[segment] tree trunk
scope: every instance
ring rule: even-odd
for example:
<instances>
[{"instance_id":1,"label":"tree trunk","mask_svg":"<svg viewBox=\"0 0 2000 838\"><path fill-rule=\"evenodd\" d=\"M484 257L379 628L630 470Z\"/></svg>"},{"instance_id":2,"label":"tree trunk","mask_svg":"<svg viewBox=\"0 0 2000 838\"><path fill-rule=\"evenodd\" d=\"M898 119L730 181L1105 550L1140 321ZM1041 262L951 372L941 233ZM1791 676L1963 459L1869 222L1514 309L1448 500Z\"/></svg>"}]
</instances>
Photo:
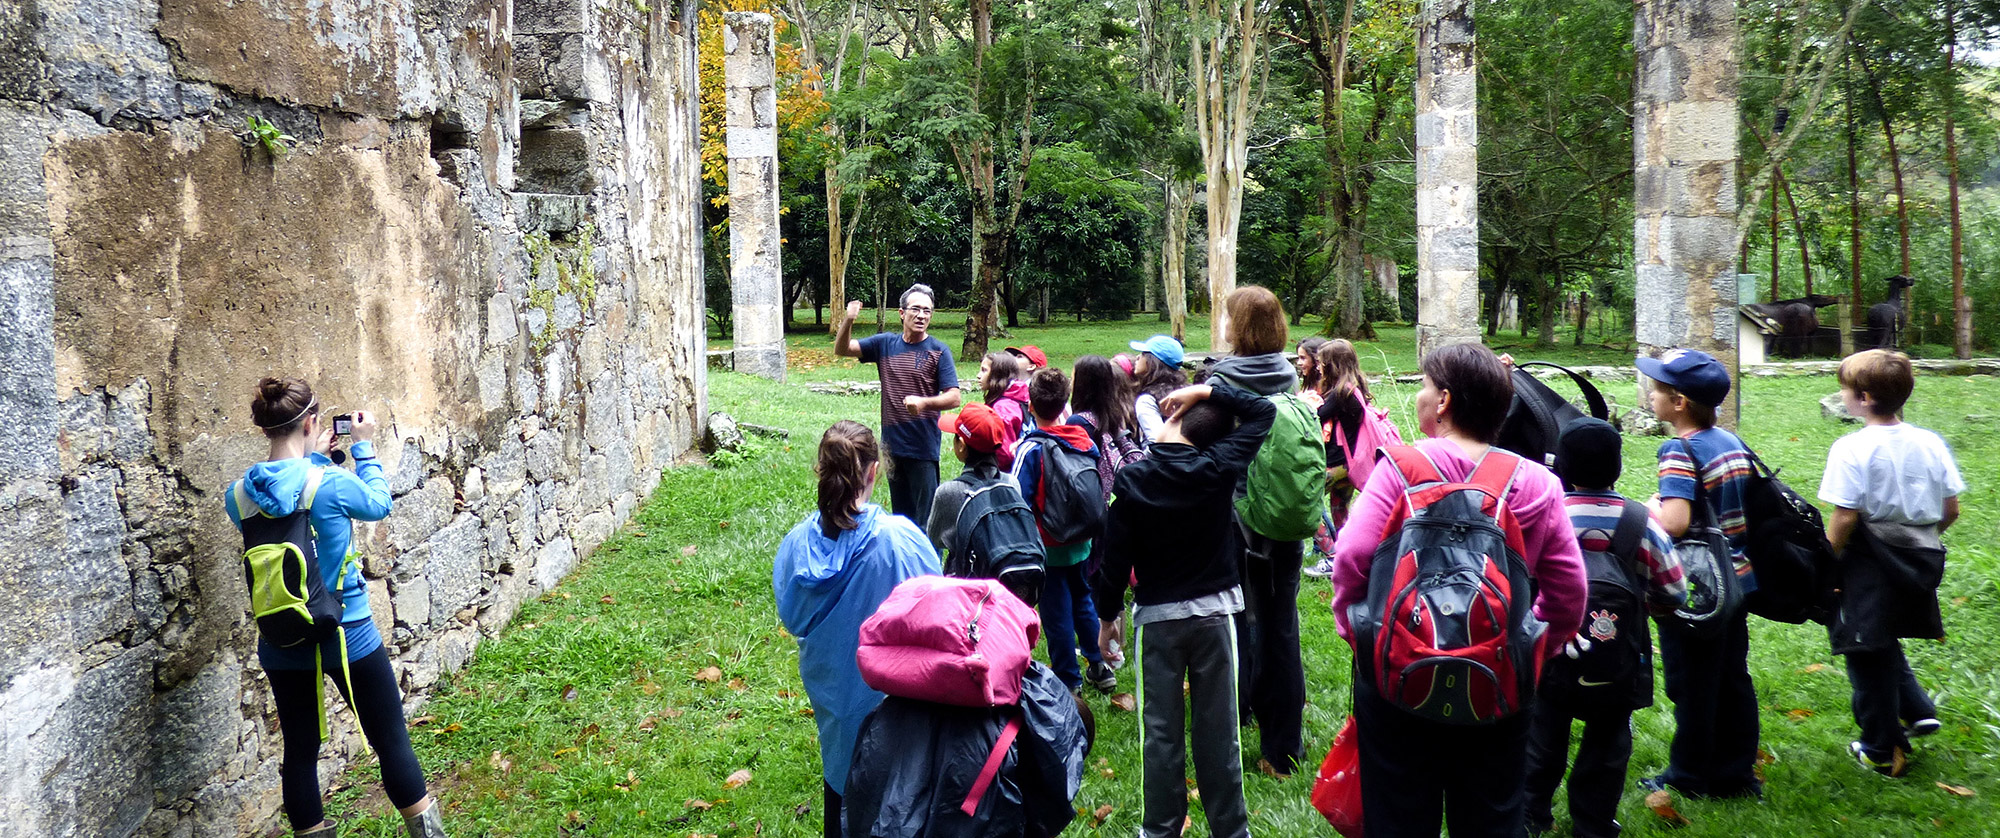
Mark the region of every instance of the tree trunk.
<instances>
[{"instance_id":1,"label":"tree trunk","mask_svg":"<svg viewBox=\"0 0 2000 838\"><path fill-rule=\"evenodd\" d=\"M1197 132L1207 175L1207 266L1211 324L1211 350L1220 353L1231 350L1222 323L1225 299L1236 287L1236 249L1240 225L1249 131L1268 73L1268 62L1261 49L1268 18L1260 0L1207 0L1206 13L1211 31L1190 49L1190 74L1197 89L1192 97L1196 107Z\"/></svg>"},{"instance_id":2,"label":"tree trunk","mask_svg":"<svg viewBox=\"0 0 2000 838\"><path fill-rule=\"evenodd\" d=\"M1854 51L1859 55L1864 77L1867 82L1876 105L1882 116L1882 126L1892 171L1896 195L1900 253L1900 273L1908 277L1912 269L1909 223L1904 177L1892 119L1886 107L1879 81L1874 74L1865 51L1860 50L1857 42ZM1857 299L1857 309L1863 308Z\"/></svg>"},{"instance_id":3,"label":"tree trunk","mask_svg":"<svg viewBox=\"0 0 2000 838\"><path fill-rule=\"evenodd\" d=\"M1576 328L1573 340L1573 345L1579 347L1583 346L1590 313L1590 292L1584 291L1579 294L1577 309Z\"/></svg>"},{"instance_id":4,"label":"tree trunk","mask_svg":"<svg viewBox=\"0 0 2000 838\"><path fill-rule=\"evenodd\" d=\"M1956 34L1955 2L1945 0L1945 22L1949 35L1946 63L1945 117L1944 124L1948 187L1952 292L1954 319L1954 356L1960 359L1969 359L1972 353L1973 325L1971 304L1966 292L1960 193L1960 170L1955 131L1955 108L1957 103Z\"/></svg>"},{"instance_id":5,"label":"tree trunk","mask_svg":"<svg viewBox=\"0 0 2000 838\"><path fill-rule=\"evenodd\" d=\"M1769 254L1770 268L1769 283L1770 295L1765 302L1773 302L1783 297L1779 282L1780 264L1778 211L1779 189L1778 168L1774 160L1772 168L1768 225L1770 253Z\"/></svg>"},{"instance_id":6,"label":"tree trunk","mask_svg":"<svg viewBox=\"0 0 2000 838\"><path fill-rule=\"evenodd\" d=\"M1790 186L1790 180L1784 177L1780 166L1774 164L1773 171L1782 190L1790 213L1795 237L1800 255L1800 262L1804 286L1804 294L1809 296L1814 294L1812 269L1807 236L1803 221Z\"/></svg>"},{"instance_id":7,"label":"tree trunk","mask_svg":"<svg viewBox=\"0 0 2000 838\"><path fill-rule=\"evenodd\" d=\"M1849 231L1850 271L1848 321L1844 326L1850 334L1865 325L1865 308L1862 304L1863 295L1862 258L1862 210L1858 172L1857 139L1853 108L1853 94L1850 63L1846 80L1845 137L1849 174L1850 220Z\"/></svg>"},{"instance_id":8,"label":"tree trunk","mask_svg":"<svg viewBox=\"0 0 2000 838\"><path fill-rule=\"evenodd\" d=\"M1172 336L1185 344L1185 330L1187 315L1186 282L1188 220L1191 212L1193 184L1186 180L1170 179L1165 185L1165 233L1160 254L1166 310Z\"/></svg>"}]
</instances>

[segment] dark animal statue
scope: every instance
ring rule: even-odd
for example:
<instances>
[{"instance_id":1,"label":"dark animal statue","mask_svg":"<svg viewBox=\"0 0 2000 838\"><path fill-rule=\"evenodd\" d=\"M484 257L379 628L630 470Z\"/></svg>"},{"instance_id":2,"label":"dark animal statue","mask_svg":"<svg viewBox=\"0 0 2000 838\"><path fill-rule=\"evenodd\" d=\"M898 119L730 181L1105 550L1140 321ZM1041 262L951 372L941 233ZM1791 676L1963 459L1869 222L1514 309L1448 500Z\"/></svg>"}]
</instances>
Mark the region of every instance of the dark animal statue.
<instances>
[{"instance_id":1,"label":"dark animal statue","mask_svg":"<svg viewBox=\"0 0 2000 838\"><path fill-rule=\"evenodd\" d=\"M1884 279L1890 288L1887 300L1869 308L1866 317L1867 330L1864 343L1869 348L1897 349L1901 346L1905 290L1914 286L1915 281L1908 276L1898 275Z\"/></svg>"},{"instance_id":2,"label":"dark animal statue","mask_svg":"<svg viewBox=\"0 0 2000 838\"><path fill-rule=\"evenodd\" d=\"M1765 303L1747 304L1741 307L1765 332L1773 337L1772 350L1774 354L1785 357L1800 357L1808 353L1812 340L1820 328L1816 309L1837 304L1837 298L1822 294L1812 294L1803 297Z\"/></svg>"}]
</instances>

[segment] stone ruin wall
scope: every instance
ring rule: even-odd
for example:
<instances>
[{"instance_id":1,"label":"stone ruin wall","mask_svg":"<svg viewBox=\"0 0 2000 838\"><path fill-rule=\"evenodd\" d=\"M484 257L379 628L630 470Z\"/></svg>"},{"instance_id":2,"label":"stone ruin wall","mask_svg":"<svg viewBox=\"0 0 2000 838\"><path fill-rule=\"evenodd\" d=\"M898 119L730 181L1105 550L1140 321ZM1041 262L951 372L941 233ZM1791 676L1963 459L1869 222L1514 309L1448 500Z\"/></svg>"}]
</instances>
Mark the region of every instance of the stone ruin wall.
<instances>
[{"instance_id":1,"label":"stone ruin wall","mask_svg":"<svg viewBox=\"0 0 2000 838\"><path fill-rule=\"evenodd\" d=\"M357 529L376 617L411 702L457 669L531 597L553 585L618 527L698 433L705 411L695 152L687 84L693 44L668 9L618 0L16 0L0 4L0 348L0 835L261 835L278 824L278 735L247 615L238 538L223 513L221 488L266 451L246 412L252 383L265 374L306 376L328 405L381 412L380 450L397 504L389 520ZM279 156L247 137L246 117L263 118L297 140ZM351 714L337 711L334 755L360 752Z\"/></svg>"}]
</instances>

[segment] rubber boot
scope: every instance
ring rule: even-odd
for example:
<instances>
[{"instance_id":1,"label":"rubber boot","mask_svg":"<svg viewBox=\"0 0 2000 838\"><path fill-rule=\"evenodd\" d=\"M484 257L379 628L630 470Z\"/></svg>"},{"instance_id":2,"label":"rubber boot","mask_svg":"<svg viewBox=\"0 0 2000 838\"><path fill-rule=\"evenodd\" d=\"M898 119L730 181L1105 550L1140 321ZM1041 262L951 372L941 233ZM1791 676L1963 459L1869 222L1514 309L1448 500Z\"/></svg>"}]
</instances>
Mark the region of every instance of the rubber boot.
<instances>
[{"instance_id":1,"label":"rubber boot","mask_svg":"<svg viewBox=\"0 0 2000 838\"><path fill-rule=\"evenodd\" d=\"M326 820L320 825L304 831L294 832L295 838L337 838L337 824L330 820Z\"/></svg>"},{"instance_id":2,"label":"rubber boot","mask_svg":"<svg viewBox=\"0 0 2000 838\"><path fill-rule=\"evenodd\" d=\"M419 814L406 816L404 820L410 838L448 838L443 826L441 816L441 807L436 799L432 798L429 806Z\"/></svg>"}]
</instances>

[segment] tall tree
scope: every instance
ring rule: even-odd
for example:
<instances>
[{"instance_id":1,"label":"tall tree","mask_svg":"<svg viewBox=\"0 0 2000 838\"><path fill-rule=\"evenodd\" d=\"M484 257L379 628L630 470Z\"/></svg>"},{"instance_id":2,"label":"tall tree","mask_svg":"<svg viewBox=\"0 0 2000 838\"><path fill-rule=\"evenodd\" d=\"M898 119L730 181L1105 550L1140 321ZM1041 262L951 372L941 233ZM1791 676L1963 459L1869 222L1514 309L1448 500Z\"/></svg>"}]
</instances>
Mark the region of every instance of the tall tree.
<instances>
[{"instance_id":1,"label":"tall tree","mask_svg":"<svg viewBox=\"0 0 2000 838\"><path fill-rule=\"evenodd\" d=\"M1969 359L1972 352L1973 325L1971 304L1966 292L1960 193L1960 174L1955 120L1959 83L1956 61L1958 41L1956 6L1955 0L1944 0L1944 24L1947 36L1947 44L1943 91L1946 170L1948 184L1952 302L1954 317L1954 353L1957 358Z\"/></svg>"},{"instance_id":2,"label":"tall tree","mask_svg":"<svg viewBox=\"0 0 2000 838\"><path fill-rule=\"evenodd\" d=\"M1223 325L1223 300L1236 286L1236 252L1251 127L1268 83L1269 65L1263 43L1270 21L1263 0L1201 0L1195 22L1196 35L1189 53L1194 109L1207 182L1208 278L1211 314L1211 348L1221 353L1230 350Z\"/></svg>"},{"instance_id":3,"label":"tall tree","mask_svg":"<svg viewBox=\"0 0 2000 838\"><path fill-rule=\"evenodd\" d=\"M806 71L806 84L821 98L839 98L847 79L847 60L852 50L860 53L865 62L866 46L855 49L855 32L862 22L860 0L847 0L843 12L837 3L833 10L838 16L831 22L819 20L805 0L788 0L791 21L800 28L801 63ZM825 143L823 169L826 208L828 293L829 306L837 313L846 310L846 278L856 232L867 204L866 192L860 193L849 211L843 208L848 186L840 176L840 164L846 150L846 136L839 119L826 118L823 125ZM821 36L830 39L833 54L827 57L820 43ZM838 316L828 326L831 331L838 331Z\"/></svg>"}]
</instances>

